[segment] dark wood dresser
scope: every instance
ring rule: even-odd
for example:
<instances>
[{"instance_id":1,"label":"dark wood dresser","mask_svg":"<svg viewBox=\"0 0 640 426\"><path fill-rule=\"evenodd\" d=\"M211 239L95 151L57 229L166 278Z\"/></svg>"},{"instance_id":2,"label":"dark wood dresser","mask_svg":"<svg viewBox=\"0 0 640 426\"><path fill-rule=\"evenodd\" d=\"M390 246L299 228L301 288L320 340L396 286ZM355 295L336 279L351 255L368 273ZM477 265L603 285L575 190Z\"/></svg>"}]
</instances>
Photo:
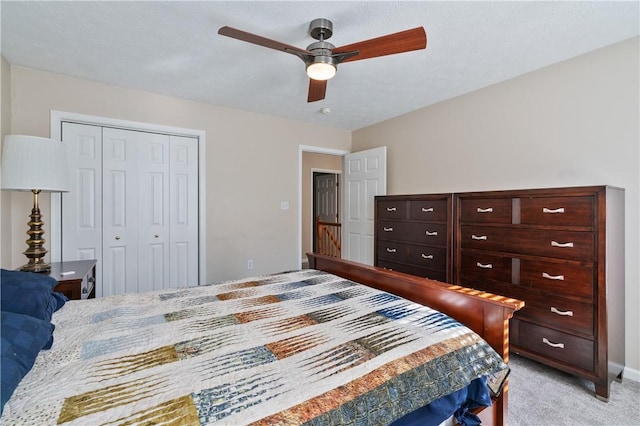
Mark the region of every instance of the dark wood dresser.
<instances>
[{"instance_id":1,"label":"dark wood dresser","mask_svg":"<svg viewBox=\"0 0 640 426\"><path fill-rule=\"evenodd\" d=\"M511 350L538 361L595 382L597 398L608 400L611 380L621 376L624 365L624 191L617 188L600 186L590 187L467 193L454 195L456 232L455 251L455 283L525 300L525 307L515 315L510 328Z\"/></svg>"},{"instance_id":2,"label":"dark wood dresser","mask_svg":"<svg viewBox=\"0 0 640 426\"><path fill-rule=\"evenodd\" d=\"M452 195L452 217L449 221L453 233L452 274L441 275L437 279L526 301L525 307L514 315L510 328L511 351L593 382L599 399L608 400L611 380L621 379L625 363L624 324L625 271L624 260L624 190L607 186L456 193ZM416 225L407 210L394 220L384 211L388 207L397 207L393 203L404 199L408 209L409 200L420 199L429 195L376 197L376 265L422 276L428 276L408 259L411 247L389 253L386 248L401 248L422 237L424 229ZM400 229L399 238L390 238L385 229ZM439 194L434 196L446 201L446 195ZM391 256L402 252L395 260Z\"/></svg>"},{"instance_id":3,"label":"dark wood dresser","mask_svg":"<svg viewBox=\"0 0 640 426\"><path fill-rule=\"evenodd\" d=\"M413 196L375 196L375 246L374 251L375 265L390 269L440 281L450 282L452 278L451 254L452 244L452 194L432 194Z\"/></svg>"}]
</instances>

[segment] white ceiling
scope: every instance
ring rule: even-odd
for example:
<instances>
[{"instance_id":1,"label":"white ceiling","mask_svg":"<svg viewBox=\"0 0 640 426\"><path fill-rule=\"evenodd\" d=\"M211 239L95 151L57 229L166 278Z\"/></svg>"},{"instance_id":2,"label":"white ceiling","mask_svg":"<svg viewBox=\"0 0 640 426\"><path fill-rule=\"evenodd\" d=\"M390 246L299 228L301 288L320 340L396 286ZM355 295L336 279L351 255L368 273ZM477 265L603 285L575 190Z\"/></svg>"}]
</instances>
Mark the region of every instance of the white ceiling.
<instances>
[{"instance_id":1,"label":"white ceiling","mask_svg":"<svg viewBox=\"0 0 640 426\"><path fill-rule=\"evenodd\" d=\"M2 54L12 64L218 105L352 130L382 121L549 65L639 35L639 1L558 2L398 1L386 2L326 1L194 1L131 1L125 2L1 1ZM333 22L333 37L328 41L340 46L420 26L426 28L428 49L339 65L336 77L329 81L325 101L306 103L308 84L303 62L295 56L218 35L216 30L225 25L303 48L314 41L307 33L310 20L325 17ZM331 114L320 114L321 107L331 107Z\"/></svg>"}]
</instances>

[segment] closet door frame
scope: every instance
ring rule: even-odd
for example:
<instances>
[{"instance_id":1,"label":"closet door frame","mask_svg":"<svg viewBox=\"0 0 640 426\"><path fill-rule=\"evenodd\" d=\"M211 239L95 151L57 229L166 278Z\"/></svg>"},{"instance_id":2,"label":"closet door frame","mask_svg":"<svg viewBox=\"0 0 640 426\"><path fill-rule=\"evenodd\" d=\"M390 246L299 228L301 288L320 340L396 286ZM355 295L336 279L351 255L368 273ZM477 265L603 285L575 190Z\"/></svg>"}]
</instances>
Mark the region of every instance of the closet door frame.
<instances>
[{"instance_id":1,"label":"closet door frame","mask_svg":"<svg viewBox=\"0 0 640 426\"><path fill-rule=\"evenodd\" d=\"M207 284L206 269L206 219L205 156L206 138L206 132L202 130L165 126L155 124L110 118L60 111L52 110L50 117L50 134L52 139L62 140L62 122L70 122L97 126L118 128L127 130L153 132L167 134L174 136L183 136L197 138L198 142L198 285ZM50 250L51 262L60 261L62 256L61 201L61 194L51 193L51 199Z\"/></svg>"}]
</instances>

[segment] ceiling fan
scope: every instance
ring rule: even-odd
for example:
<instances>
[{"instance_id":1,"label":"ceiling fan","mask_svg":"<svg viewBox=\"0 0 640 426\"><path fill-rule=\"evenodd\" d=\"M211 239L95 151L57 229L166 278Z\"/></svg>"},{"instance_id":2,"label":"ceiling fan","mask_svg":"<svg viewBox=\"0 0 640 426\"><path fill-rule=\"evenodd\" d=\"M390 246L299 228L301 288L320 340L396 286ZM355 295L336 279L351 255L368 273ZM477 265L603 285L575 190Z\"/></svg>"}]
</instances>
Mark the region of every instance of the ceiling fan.
<instances>
[{"instance_id":1,"label":"ceiling fan","mask_svg":"<svg viewBox=\"0 0 640 426\"><path fill-rule=\"evenodd\" d=\"M315 102L325 98L327 81L335 75L339 63L366 59L417 50L426 48L426 34L423 27L419 27L339 47L325 41L333 35L333 24L329 19L319 18L310 22L309 31L310 36L318 41L310 44L307 48L303 49L263 37L227 26L222 27L218 30L218 34L295 55L302 59L306 65L307 74L310 78L308 97L307 102Z\"/></svg>"}]
</instances>

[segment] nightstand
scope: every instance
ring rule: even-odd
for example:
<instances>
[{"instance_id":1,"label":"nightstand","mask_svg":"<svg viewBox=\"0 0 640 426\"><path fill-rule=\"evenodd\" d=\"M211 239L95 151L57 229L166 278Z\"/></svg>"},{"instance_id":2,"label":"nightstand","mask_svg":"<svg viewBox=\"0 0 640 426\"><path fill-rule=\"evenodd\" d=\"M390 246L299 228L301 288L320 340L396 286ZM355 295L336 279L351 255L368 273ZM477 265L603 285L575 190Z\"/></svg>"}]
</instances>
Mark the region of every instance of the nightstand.
<instances>
[{"instance_id":1,"label":"nightstand","mask_svg":"<svg viewBox=\"0 0 640 426\"><path fill-rule=\"evenodd\" d=\"M82 260L78 261L51 262L51 270L48 275L59 281L53 291L63 293L69 300L75 300L95 298L96 272L96 266L97 260Z\"/></svg>"}]
</instances>

